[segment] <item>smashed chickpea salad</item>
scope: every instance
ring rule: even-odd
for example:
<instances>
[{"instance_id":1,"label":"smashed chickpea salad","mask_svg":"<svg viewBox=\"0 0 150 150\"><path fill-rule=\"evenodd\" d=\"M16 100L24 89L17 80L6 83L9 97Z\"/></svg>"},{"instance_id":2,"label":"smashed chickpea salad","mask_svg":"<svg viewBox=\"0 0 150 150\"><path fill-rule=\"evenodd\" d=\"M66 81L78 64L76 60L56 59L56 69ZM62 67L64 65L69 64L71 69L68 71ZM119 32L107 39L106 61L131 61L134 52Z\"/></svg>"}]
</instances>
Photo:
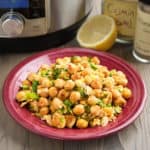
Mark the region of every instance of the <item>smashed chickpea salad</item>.
<instances>
[{"instance_id":1,"label":"smashed chickpea salad","mask_svg":"<svg viewBox=\"0 0 150 150\"><path fill-rule=\"evenodd\" d=\"M117 116L121 113L123 108L126 104L128 99L132 96L132 92L127 86L128 81L125 74L121 71L114 70L108 70L107 67L100 64L100 60L96 57L78 56L74 56L72 57L68 57L60 58L56 59L56 63L49 65L42 65L36 73L30 73L27 78L27 79L23 81L21 86L16 96L16 100L20 103L21 107L25 107L29 109L35 116L37 116L43 120L50 126L57 128L83 128L99 126L106 126L110 122L115 120Z\"/></svg>"}]
</instances>

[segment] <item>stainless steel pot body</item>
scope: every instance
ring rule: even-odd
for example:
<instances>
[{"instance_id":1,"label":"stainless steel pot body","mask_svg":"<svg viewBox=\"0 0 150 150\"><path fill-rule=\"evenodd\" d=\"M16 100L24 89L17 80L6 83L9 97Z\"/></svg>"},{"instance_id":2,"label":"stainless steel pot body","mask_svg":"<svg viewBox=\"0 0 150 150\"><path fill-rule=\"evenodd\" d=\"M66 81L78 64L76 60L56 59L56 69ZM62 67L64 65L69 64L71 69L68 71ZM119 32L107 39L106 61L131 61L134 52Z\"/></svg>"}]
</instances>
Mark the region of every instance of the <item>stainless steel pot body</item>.
<instances>
[{"instance_id":1,"label":"stainless steel pot body","mask_svg":"<svg viewBox=\"0 0 150 150\"><path fill-rule=\"evenodd\" d=\"M49 31L55 31L63 29L68 27L76 23L84 17L90 12L92 7L91 2L93 0L51 0L51 30Z\"/></svg>"}]
</instances>

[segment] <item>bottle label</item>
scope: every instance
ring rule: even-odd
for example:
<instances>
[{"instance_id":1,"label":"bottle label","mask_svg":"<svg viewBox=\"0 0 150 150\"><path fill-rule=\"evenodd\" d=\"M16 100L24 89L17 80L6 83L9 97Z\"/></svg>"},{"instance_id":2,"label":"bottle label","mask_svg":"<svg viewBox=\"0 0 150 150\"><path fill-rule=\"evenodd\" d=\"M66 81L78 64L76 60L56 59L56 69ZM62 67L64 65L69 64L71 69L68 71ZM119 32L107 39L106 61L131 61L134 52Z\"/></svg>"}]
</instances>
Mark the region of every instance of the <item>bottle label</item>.
<instances>
[{"instance_id":1,"label":"bottle label","mask_svg":"<svg viewBox=\"0 0 150 150\"><path fill-rule=\"evenodd\" d=\"M103 9L103 13L112 17L116 20L117 25L118 29L118 33L123 36L128 36L133 37L135 32L135 26L137 10L137 3L135 0L134 2L123 0L104 0Z\"/></svg>"},{"instance_id":2,"label":"bottle label","mask_svg":"<svg viewBox=\"0 0 150 150\"><path fill-rule=\"evenodd\" d=\"M136 27L135 38L134 47L136 51L140 54L147 56L150 56L150 14L144 12L138 8L137 19L137 23Z\"/></svg>"}]
</instances>

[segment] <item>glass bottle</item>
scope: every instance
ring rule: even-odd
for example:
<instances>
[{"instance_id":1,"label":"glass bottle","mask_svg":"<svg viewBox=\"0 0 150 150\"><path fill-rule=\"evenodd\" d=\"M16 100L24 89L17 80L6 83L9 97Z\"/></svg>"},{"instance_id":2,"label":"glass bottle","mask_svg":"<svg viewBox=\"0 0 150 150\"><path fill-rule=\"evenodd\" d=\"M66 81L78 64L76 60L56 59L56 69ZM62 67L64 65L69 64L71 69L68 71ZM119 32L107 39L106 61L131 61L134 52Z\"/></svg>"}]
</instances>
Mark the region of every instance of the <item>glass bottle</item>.
<instances>
[{"instance_id":1,"label":"glass bottle","mask_svg":"<svg viewBox=\"0 0 150 150\"><path fill-rule=\"evenodd\" d=\"M135 36L134 47L133 54L136 59L144 63L150 63L150 1L148 0L139 0L137 14L137 18L136 27Z\"/></svg>"},{"instance_id":2,"label":"glass bottle","mask_svg":"<svg viewBox=\"0 0 150 150\"><path fill-rule=\"evenodd\" d=\"M137 10L137 0L103 0L102 9L102 13L110 16L114 18L116 21L118 29L118 37L117 41L121 43L132 43L134 39L135 30L135 26Z\"/></svg>"}]
</instances>

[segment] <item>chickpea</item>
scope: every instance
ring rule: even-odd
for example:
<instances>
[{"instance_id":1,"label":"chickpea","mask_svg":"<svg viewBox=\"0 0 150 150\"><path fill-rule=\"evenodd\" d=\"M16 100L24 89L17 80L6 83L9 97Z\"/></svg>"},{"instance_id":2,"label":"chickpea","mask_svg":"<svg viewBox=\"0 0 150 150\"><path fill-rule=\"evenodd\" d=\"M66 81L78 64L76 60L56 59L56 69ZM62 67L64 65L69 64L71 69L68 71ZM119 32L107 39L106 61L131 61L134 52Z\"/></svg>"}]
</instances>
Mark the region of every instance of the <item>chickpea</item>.
<instances>
[{"instance_id":1,"label":"chickpea","mask_svg":"<svg viewBox=\"0 0 150 150\"><path fill-rule=\"evenodd\" d=\"M64 100L69 96L69 92L63 89L61 90L60 90L58 94L58 98L62 99L60 100Z\"/></svg>"},{"instance_id":2,"label":"chickpea","mask_svg":"<svg viewBox=\"0 0 150 150\"><path fill-rule=\"evenodd\" d=\"M53 64L50 64L50 68L53 69L55 68L55 64L51 63Z\"/></svg>"},{"instance_id":3,"label":"chickpea","mask_svg":"<svg viewBox=\"0 0 150 150\"><path fill-rule=\"evenodd\" d=\"M37 89L39 89L44 88L40 85L37 85Z\"/></svg>"},{"instance_id":4,"label":"chickpea","mask_svg":"<svg viewBox=\"0 0 150 150\"><path fill-rule=\"evenodd\" d=\"M103 83L103 85L107 88L113 88L114 84L115 86L115 81L113 77L109 77L105 78L105 79Z\"/></svg>"},{"instance_id":5,"label":"chickpea","mask_svg":"<svg viewBox=\"0 0 150 150\"><path fill-rule=\"evenodd\" d=\"M112 95L110 94L109 96L103 99L103 102L106 104L111 104L112 102Z\"/></svg>"},{"instance_id":6,"label":"chickpea","mask_svg":"<svg viewBox=\"0 0 150 150\"><path fill-rule=\"evenodd\" d=\"M44 78L44 77L40 79L40 85L44 88L49 88L51 86L51 82L48 78Z\"/></svg>"},{"instance_id":7,"label":"chickpea","mask_svg":"<svg viewBox=\"0 0 150 150\"><path fill-rule=\"evenodd\" d=\"M39 101L38 102L38 106L41 107L48 106L49 104L49 103L48 99L44 97L40 97Z\"/></svg>"},{"instance_id":8,"label":"chickpea","mask_svg":"<svg viewBox=\"0 0 150 150\"><path fill-rule=\"evenodd\" d=\"M127 99L129 99L132 95L132 93L130 89L128 88L123 88L122 96Z\"/></svg>"},{"instance_id":9,"label":"chickpea","mask_svg":"<svg viewBox=\"0 0 150 150\"><path fill-rule=\"evenodd\" d=\"M81 60L86 61L90 60L89 59L87 56L83 56L82 55Z\"/></svg>"},{"instance_id":10,"label":"chickpea","mask_svg":"<svg viewBox=\"0 0 150 150\"><path fill-rule=\"evenodd\" d=\"M92 95L91 97L90 95L87 101L89 105L96 105L98 101L98 99L94 96Z\"/></svg>"},{"instance_id":11,"label":"chickpea","mask_svg":"<svg viewBox=\"0 0 150 150\"><path fill-rule=\"evenodd\" d=\"M64 105L62 101L58 98L54 98L51 103L50 105L50 109L53 113L54 112L59 109L61 109Z\"/></svg>"},{"instance_id":12,"label":"chickpea","mask_svg":"<svg viewBox=\"0 0 150 150\"><path fill-rule=\"evenodd\" d=\"M104 103L106 104L110 104L112 101L112 93L108 91L104 91L102 92L101 93L101 97L99 98L102 98Z\"/></svg>"},{"instance_id":13,"label":"chickpea","mask_svg":"<svg viewBox=\"0 0 150 150\"><path fill-rule=\"evenodd\" d=\"M71 91L70 97L70 101L73 103L75 103L81 99L81 96L79 92L75 91L73 91L72 93Z\"/></svg>"},{"instance_id":14,"label":"chickpea","mask_svg":"<svg viewBox=\"0 0 150 150\"><path fill-rule=\"evenodd\" d=\"M92 78L88 75L86 76L85 76L84 80L87 85L90 85L92 81Z\"/></svg>"},{"instance_id":15,"label":"chickpea","mask_svg":"<svg viewBox=\"0 0 150 150\"><path fill-rule=\"evenodd\" d=\"M71 58L69 57L64 57L63 59L63 63L67 64L71 62Z\"/></svg>"},{"instance_id":16,"label":"chickpea","mask_svg":"<svg viewBox=\"0 0 150 150\"><path fill-rule=\"evenodd\" d=\"M82 99L81 101L80 99L80 104L84 105L88 104L86 102L86 99Z\"/></svg>"},{"instance_id":17,"label":"chickpea","mask_svg":"<svg viewBox=\"0 0 150 150\"><path fill-rule=\"evenodd\" d=\"M99 69L99 71L103 73L104 75L104 77L108 77L109 75L109 71L107 67L105 66L100 66Z\"/></svg>"},{"instance_id":18,"label":"chickpea","mask_svg":"<svg viewBox=\"0 0 150 150\"><path fill-rule=\"evenodd\" d=\"M82 60L81 63L81 64L84 68L88 68L89 67L89 63L86 61Z\"/></svg>"},{"instance_id":19,"label":"chickpea","mask_svg":"<svg viewBox=\"0 0 150 150\"><path fill-rule=\"evenodd\" d=\"M24 85L31 86L31 82L28 80L24 80L23 82L22 80L22 85Z\"/></svg>"},{"instance_id":20,"label":"chickpea","mask_svg":"<svg viewBox=\"0 0 150 150\"><path fill-rule=\"evenodd\" d=\"M88 126L88 121L84 119L78 119L76 123L76 127L79 128L83 129L81 128L87 128Z\"/></svg>"},{"instance_id":21,"label":"chickpea","mask_svg":"<svg viewBox=\"0 0 150 150\"><path fill-rule=\"evenodd\" d=\"M60 89L64 87L65 83L66 82L62 79L58 79L54 81L55 87Z\"/></svg>"},{"instance_id":22,"label":"chickpea","mask_svg":"<svg viewBox=\"0 0 150 150\"><path fill-rule=\"evenodd\" d=\"M38 102L36 101L31 101L29 104L30 110L33 112L38 112L39 108L38 107Z\"/></svg>"},{"instance_id":23,"label":"chickpea","mask_svg":"<svg viewBox=\"0 0 150 150\"><path fill-rule=\"evenodd\" d=\"M117 74L117 73L116 69L112 69L111 71L110 69L110 74L108 74L112 76L112 77Z\"/></svg>"},{"instance_id":24,"label":"chickpea","mask_svg":"<svg viewBox=\"0 0 150 150\"><path fill-rule=\"evenodd\" d=\"M103 108L103 110L109 118L112 118L114 115L114 109L111 107L107 107Z\"/></svg>"},{"instance_id":25,"label":"chickpea","mask_svg":"<svg viewBox=\"0 0 150 150\"><path fill-rule=\"evenodd\" d=\"M72 90L75 86L75 82L71 80L70 80L66 81L66 82L64 86L64 89L67 90Z\"/></svg>"},{"instance_id":26,"label":"chickpea","mask_svg":"<svg viewBox=\"0 0 150 150\"><path fill-rule=\"evenodd\" d=\"M95 118L90 122L90 126L93 127L100 126L101 122L100 119L96 118Z\"/></svg>"},{"instance_id":27,"label":"chickpea","mask_svg":"<svg viewBox=\"0 0 150 150\"><path fill-rule=\"evenodd\" d=\"M105 76L102 72L98 72L99 79L100 78L102 79L105 78Z\"/></svg>"},{"instance_id":28,"label":"chickpea","mask_svg":"<svg viewBox=\"0 0 150 150\"><path fill-rule=\"evenodd\" d=\"M41 89L37 89L37 92L39 96L44 97L48 97L49 96L49 92L48 88L39 88Z\"/></svg>"},{"instance_id":29,"label":"chickpea","mask_svg":"<svg viewBox=\"0 0 150 150\"><path fill-rule=\"evenodd\" d=\"M91 87L95 89L101 89L102 88L102 84L101 81L95 80L94 79L91 83Z\"/></svg>"},{"instance_id":30,"label":"chickpea","mask_svg":"<svg viewBox=\"0 0 150 150\"><path fill-rule=\"evenodd\" d=\"M51 121L52 125L53 126L59 128L64 128L66 125L66 121L65 116L56 112L52 115L52 121L51 119L52 123Z\"/></svg>"},{"instance_id":31,"label":"chickpea","mask_svg":"<svg viewBox=\"0 0 150 150\"><path fill-rule=\"evenodd\" d=\"M76 105L73 109L73 113L77 115L81 115L85 112L84 105L80 104Z\"/></svg>"},{"instance_id":32,"label":"chickpea","mask_svg":"<svg viewBox=\"0 0 150 150\"><path fill-rule=\"evenodd\" d=\"M62 63L62 59L61 58L57 58L56 61L57 64L61 64Z\"/></svg>"},{"instance_id":33,"label":"chickpea","mask_svg":"<svg viewBox=\"0 0 150 150\"><path fill-rule=\"evenodd\" d=\"M101 97L101 91L102 93L101 89L94 89L93 91L93 95L94 95L99 98Z\"/></svg>"},{"instance_id":34,"label":"chickpea","mask_svg":"<svg viewBox=\"0 0 150 150\"><path fill-rule=\"evenodd\" d=\"M119 71L118 70L117 75L123 78L126 78L125 74L121 71Z\"/></svg>"},{"instance_id":35,"label":"chickpea","mask_svg":"<svg viewBox=\"0 0 150 150\"><path fill-rule=\"evenodd\" d=\"M115 99L116 99L121 96L121 94L117 89L113 89L111 90L112 94L112 98Z\"/></svg>"},{"instance_id":36,"label":"chickpea","mask_svg":"<svg viewBox=\"0 0 150 150\"><path fill-rule=\"evenodd\" d=\"M92 107L91 105L90 112L93 117L96 117L101 116L102 112L101 108L99 108L101 107L97 105L93 105Z\"/></svg>"},{"instance_id":37,"label":"chickpea","mask_svg":"<svg viewBox=\"0 0 150 150\"><path fill-rule=\"evenodd\" d=\"M24 91L19 91L16 96L17 101L20 102L27 100L26 99L26 92Z\"/></svg>"},{"instance_id":38,"label":"chickpea","mask_svg":"<svg viewBox=\"0 0 150 150\"><path fill-rule=\"evenodd\" d=\"M49 111L48 107L44 107L40 108L39 112L40 116L42 116L47 115Z\"/></svg>"},{"instance_id":39,"label":"chickpea","mask_svg":"<svg viewBox=\"0 0 150 150\"><path fill-rule=\"evenodd\" d=\"M75 83L76 86L80 88L81 87L85 87L85 83L81 80L76 80Z\"/></svg>"},{"instance_id":40,"label":"chickpea","mask_svg":"<svg viewBox=\"0 0 150 150\"><path fill-rule=\"evenodd\" d=\"M31 80L31 82L35 80L38 81L40 80L40 76L35 73L30 73L27 78L30 82Z\"/></svg>"},{"instance_id":41,"label":"chickpea","mask_svg":"<svg viewBox=\"0 0 150 150\"><path fill-rule=\"evenodd\" d=\"M128 82L128 80L124 77L119 76L115 76L113 77L116 83L116 84L126 86Z\"/></svg>"},{"instance_id":42,"label":"chickpea","mask_svg":"<svg viewBox=\"0 0 150 150\"><path fill-rule=\"evenodd\" d=\"M49 96L53 98L54 97L57 95L58 91L56 87L51 87L49 90Z\"/></svg>"},{"instance_id":43,"label":"chickpea","mask_svg":"<svg viewBox=\"0 0 150 150\"><path fill-rule=\"evenodd\" d=\"M83 70L81 73L82 76L84 77L88 75L89 75L89 71L87 70Z\"/></svg>"},{"instance_id":44,"label":"chickpea","mask_svg":"<svg viewBox=\"0 0 150 150\"><path fill-rule=\"evenodd\" d=\"M66 121L66 125L68 128L72 128L75 124L76 120L76 117L72 115L66 115L65 117Z\"/></svg>"},{"instance_id":45,"label":"chickpea","mask_svg":"<svg viewBox=\"0 0 150 150\"><path fill-rule=\"evenodd\" d=\"M72 58L72 62L75 63L80 63L81 61L81 57L79 56L73 56Z\"/></svg>"},{"instance_id":46,"label":"chickpea","mask_svg":"<svg viewBox=\"0 0 150 150\"><path fill-rule=\"evenodd\" d=\"M78 71L76 74L71 75L71 79L75 81L76 80L81 79L81 75Z\"/></svg>"},{"instance_id":47,"label":"chickpea","mask_svg":"<svg viewBox=\"0 0 150 150\"><path fill-rule=\"evenodd\" d=\"M94 57L91 59L91 63L92 62L98 65L100 64L100 61L98 57Z\"/></svg>"},{"instance_id":48,"label":"chickpea","mask_svg":"<svg viewBox=\"0 0 150 150\"><path fill-rule=\"evenodd\" d=\"M122 93L124 88L123 85L119 85L114 88L116 89L121 93Z\"/></svg>"},{"instance_id":49,"label":"chickpea","mask_svg":"<svg viewBox=\"0 0 150 150\"><path fill-rule=\"evenodd\" d=\"M69 64L68 67L68 71L70 74L74 74L77 73L79 68L77 68L79 67L73 64Z\"/></svg>"},{"instance_id":50,"label":"chickpea","mask_svg":"<svg viewBox=\"0 0 150 150\"><path fill-rule=\"evenodd\" d=\"M69 73L65 71L61 71L60 76L59 74L59 78L67 80L70 79L70 74Z\"/></svg>"},{"instance_id":51,"label":"chickpea","mask_svg":"<svg viewBox=\"0 0 150 150\"><path fill-rule=\"evenodd\" d=\"M124 107L125 106L127 102L126 101L123 97L118 97L115 101L114 99L114 103L117 107L118 106Z\"/></svg>"},{"instance_id":52,"label":"chickpea","mask_svg":"<svg viewBox=\"0 0 150 150\"><path fill-rule=\"evenodd\" d=\"M120 84L124 86L126 86L128 82L128 80L127 79L123 79L119 81L119 85Z\"/></svg>"}]
</instances>

